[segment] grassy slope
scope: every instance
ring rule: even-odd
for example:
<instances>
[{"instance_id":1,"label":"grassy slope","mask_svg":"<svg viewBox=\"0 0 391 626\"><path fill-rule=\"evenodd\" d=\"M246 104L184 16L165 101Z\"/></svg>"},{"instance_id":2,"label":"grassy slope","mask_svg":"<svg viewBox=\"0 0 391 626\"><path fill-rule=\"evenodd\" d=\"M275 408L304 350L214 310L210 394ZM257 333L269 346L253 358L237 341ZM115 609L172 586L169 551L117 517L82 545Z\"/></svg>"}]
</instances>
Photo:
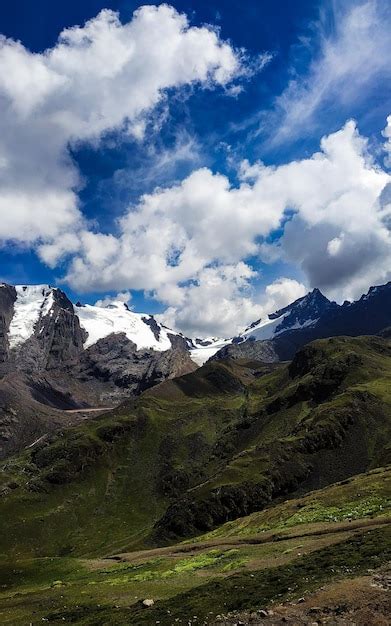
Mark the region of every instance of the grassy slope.
<instances>
[{"instance_id":1,"label":"grassy slope","mask_svg":"<svg viewBox=\"0 0 391 626\"><path fill-rule=\"evenodd\" d=\"M293 498L259 512L226 523L211 531L192 540L201 542L220 538L241 537L245 538L272 530L282 532L305 525L307 527L312 524L351 521L371 517L391 516L391 466L384 468L378 468L308 494L300 498Z\"/></svg>"},{"instance_id":2,"label":"grassy slope","mask_svg":"<svg viewBox=\"0 0 391 626\"><path fill-rule=\"evenodd\" d=\"M125 406L108 416L93 420L7 462L2 477L4 494L0 503L0 554L21 558L31 556L102 555L136 547L146 541L161 542L204 532L223 522L263 508L286 493L319 487L391 461L390 437L391 425L391 350L389 342L375 338L339 338L316 342L302 351L291 365L269 369L254 363L211 363L192 374L167 382L148 392L134 405Z\"/></svg>"},{"instance_id":3,"label":"grassy slope","mask_svg":"<svg viewBox=\"0 0 391 626\"><path fill-rule=\"evenodd\" d=\"M84 555L108 553L136 545L151 529L177 491L203 478L203 464L222 429L236 419L243 402L243 386L233 376L233 381L238 388L238 393L220 394L212 385L203 399L181 395L173 404L170 400L146 395L137 406L124 407L106 417L93 420L78 428L64 432L50 443L6 462L2 473L3 495L0 501L0 554L20 556L44 556L73 554ZM212 369L223 373L222 384L226 384L226 367L219 366Z\"/></svg>"},{"instance_id":4,"label":"grassy slope","mask_svg":"<svg viewBox=\"0 0 391 626\"><path fill-rule=\"evenodd\" d=\"M199 543L191 545L187 543L159 550L138 552L122 555L120 561L69 557L24 559L3 562L0 568L0 620L2 624L16 626L32 622L41 622L42 617L50 617L50 623L72 622L79 624L151 624L159 621L163 624L173 624L175 618L188 619L194 615L211 618L210 611L214 615L234 609L262 608L273 600L298 597L329 580L354 575L380 565L391 557L390 525L384 524L391 502L391 466L359 476L344 484L337 484L296 500L283 503L260 514L264 518L256 520L254 515L237 521L237 536L232 525L221 529L219 536L199 538ZM307 521L293 517L298 510L306 517L315 501L327 515L318 515L321 522L314 523L312 514ZM359 494L377 501L377 507L356 509ZM154 598L156 603L152 609L141 608L139 603L142 598ZM333 508L332 520L327 514ZM354 517L356 521L346 522Z\"/></svg>"},{"instance_id":5,"label":"grassy slope","mask_svg":"<svg viewBox=\"0 0 391 626\"><path fill-rule=\"evenodd\" d=\"M228 520L263 508L274 499L288 493L308 491L391 461L390 431L391 427L391 373L390 346L375 338L363 338L357 339L340 338L316 342L301 351L291 365L254 381L247 389L247 399L242 418L234 427L223 432L219 442L223 461L209 479L195 488L184 498L172 505L158 524L156 530L157 536L171 539L188 534L195 534Z\"/></svg>"}]
</instances>

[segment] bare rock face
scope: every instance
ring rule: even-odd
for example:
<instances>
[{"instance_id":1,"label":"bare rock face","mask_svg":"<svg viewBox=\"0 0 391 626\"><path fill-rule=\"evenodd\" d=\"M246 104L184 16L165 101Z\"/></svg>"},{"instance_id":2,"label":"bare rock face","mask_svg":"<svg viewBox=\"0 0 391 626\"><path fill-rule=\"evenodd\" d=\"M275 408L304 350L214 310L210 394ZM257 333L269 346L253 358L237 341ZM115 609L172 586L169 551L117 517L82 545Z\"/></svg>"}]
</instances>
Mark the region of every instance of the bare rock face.
<instances>
[{"instance_id":1,"label":"bare rock face","mask_svg":"<svg viewBox=\"0 0 391 626\"><path fill-rule=\"evenodd\" d=\"M166 379L193 371L197 367L190 358L187 341L179 335L165 333L167 349L159 349L159 339L162 328L152 316L138 317L139 331L145 333L145 327L150 328L157 348L141 349L122 332L113 333L98 340L87 348L88 332L82 327L78 314L79 308L74 306L63 291L49 286L14 286L2 284L0 288L0 458L13 453L58 429L71 425L88 416L83 411L95 411L102 407L114 407L126 398L133 396ZM131 329L136 316L129 313L129 320L124 319Z\"/></svg>"},{"instance_id":2,"label":"bare rock face","mask_svg":"<svg viewBox=\"0 0 391 626\"><path fill-rule=\"evenodd\" d=\"M80 381L104 383L112 394L116 391L117 396L124 397L130 395L136 395L148 388L166 379L194 371L197 367L190 359L186 343L182 338L171 335L172 346L170 350L160 352L149 349L137 350L137 346L122 333L108 335L87 349L81 357L79 369L77 376Z\"/></svg>"},{"instance_id":3,"label":"bare rock face","mask_svg":"<svg viewBox=\"0 0 391 626\"><path fill-rule=\"evenodd\" d=\"M0 286L0 364L2 364L8 360L9 356L9 349L8 334L9 326L13 316L14 308L14 303L16 299L16 291L14 287L9 285L4 284Z\"/></svg>"},{"instance_id":4,"label":"bare rock face","mask_svg":"<svg viewBox=\"0 0 391 626\"><path fill-rule=\"evenodd\" d=\"M270 363L278 362L280 359L272 340L268 340L258 341L250 339L242 343L235 343L229 344L221 349L213 356L211 360L232 359L249 359Z\"/></svg>"},{"instance_id":5,"label":"bare rock face","mask_svg":"<svg viewBox=\"0 0 391 626\"><path fill-rule=\"evenodd\" d=\"M81 328L78 317L74 312L73 305L64 293L58 289L53 289L53 303L47 314L39 317L32 336L18 348L11 351L11 358L14 362L16 369L29 373L56 369L77 364L83 351L83 342L87 336Z\"/></svg>"}]
</instances>

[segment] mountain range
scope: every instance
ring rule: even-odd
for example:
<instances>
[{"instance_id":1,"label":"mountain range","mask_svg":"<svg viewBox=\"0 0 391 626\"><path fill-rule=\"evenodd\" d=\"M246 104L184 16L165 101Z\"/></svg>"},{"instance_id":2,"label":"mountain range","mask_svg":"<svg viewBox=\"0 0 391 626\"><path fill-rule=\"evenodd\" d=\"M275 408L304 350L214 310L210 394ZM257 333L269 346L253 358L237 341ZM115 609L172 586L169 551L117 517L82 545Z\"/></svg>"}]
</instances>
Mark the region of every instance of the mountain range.
<instances>
[{"instance_id":1,"label":"mountain range","mask_svg":"<svg viewBox=\"0 0 391 626\"><path fill-rule=\"evenodd\" d=\"M173 378L193 371L209 359L255 359L269 364L292 359L298 348L315 339L341 335L354 336L386 332L391 323L391 283L373 288L356 302L346 302L341 306L329 300L317 289L263 320L257 320L236 337L225 339L191 339L159 323L153 316L132 312L124 302L114 302L104 307L72 303L62 290L46 285L26 285L14 286L2 283L0 290L0 455L4 456L31 444L45 434L88 418L92 412L114 407L126 398L136 396L166 379Z\"/></svg>"},{"instance_id":2,"label":"mountain range","mask_svg":"<svg viewBox=\"0 0 391 626\"><path fill-rule=\"evenodd\" d=\"M330 301L317 289L263 320L258 320L231 339L191 339L162 325L152 316L132 312L122 301L102 307L72 303L62 290L48 286L0 286L0 436L2 461L0 467L0 622L10 626L47 621L54 624L69 622L83 626L139 624L264 624L304 623L359 623L387 623L389 579L386 566L391 559L390 513L391 509L391 283L373 288L356 302L339 305Z\"/></svg>"}]
</instances>

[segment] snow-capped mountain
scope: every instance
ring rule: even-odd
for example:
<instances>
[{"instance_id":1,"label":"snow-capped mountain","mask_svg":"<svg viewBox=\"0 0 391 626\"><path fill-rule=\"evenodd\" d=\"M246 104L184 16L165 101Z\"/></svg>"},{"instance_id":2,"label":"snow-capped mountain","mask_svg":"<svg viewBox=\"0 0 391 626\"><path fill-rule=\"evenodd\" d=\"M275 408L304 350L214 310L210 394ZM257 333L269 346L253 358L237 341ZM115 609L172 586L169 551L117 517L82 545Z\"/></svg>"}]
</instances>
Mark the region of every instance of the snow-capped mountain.
<instances>
[{"instance_id":1,"label":"snow-capped mountain","mask_svg":"<svg viewBox=\"0 0 391 626\"><path fill-rule=\"evenodd\" d=\"M74 344L79 352L87 349L109 336L123 334L135 346L135 350L151 350L157 352L164 352L172 348L174 336L183 340L183 347L186 343L191 359L200 366L222 349L232 344L236 345L249 340L269 340L289 330L306 328L315 324L323 313L336 305L332 303L316 289L283 309L271 314L267 318L254 322L235 338L201 338L189 339L157 322L154 316L132 312L123 301L113 302L105 307L77 304L73 306L61 290L47 285L20 285L16 286L2 285L2 290L12 291L9 306L13 308L7 332L8 340L8 349L11 355L23 351L23 347L26 343L31 352L31 342L50 343L47 331L49 324L55 327L64 316L64 310L72 320L67 332L62 328L63 343ZM50 353L50 346L46 346L45 352Z\"/></svg>"},{"instance_id":2,"label":"snow-capped mountain","mask_svg":"<svg viewBox=\"0 0 391 626\"><path fill-rule=\"evenodd\" d=\"M153 316L132 312L124 302L114 302L104 307L78 304L73 306L62 290L46 285L12 285L0 284L0 297L3 296L3 303L0 303L4 317L3 326L7 326L5 336L10 354L18 353L26 343L36 340L44 340L49 323L58 324L65 313L72 319L71 330L80 334L81 340L77 341L79 348L88 349L99 341L113 334L124 334L135 346L136 350L150 349L159 352L170 350L173 346L170 337L181 337L181 335L158 323ZM68 341L71 337L64 336Z\"/></svg>"},{"instance_id":3,"label":"snow-capped mountain","mask_svg":"<svg viewBox=\"0 0 391 626\"><path fill-rule=\"evenodd\" d=\"M48 285L0 285L0 362L11 361L28 370L46 369L74 361L86 360L85 354L98 354L97 344L113 347L116 343L130 343L132 354L150 350L151 355L165 353L174 349L184 351L195 364L201 365L217 354L227 356L242 354L251 342L270 342L263 345L261 355L267 349L274 360L280 358L289 358L290 350L280 348L287 345L288 339L292 349L315 338L341 334L371 334L391 325L390 297L391 288L389 283L383 286L373 287L356 302L346 302L341 306L329 301L319 290L315 289L286 307L254 322L235 338L201 338L189 339L161 324L151 315L132 312L124 302L114 302L104 307L71 303L64 292Z\"/></svg>"},{"instance_id":4,"label":"snow-capped mountain","mask_svg":"<svg viewBox=\"0 0 391 626\"><path fill-rule=\"evenodd\" d=\"M298 348L315 339L344 335L354 336L376 334L391 326L391 282L384 285L370 288L367 294L363 295L359 300L341 305L329 301L319 290L315 289L290 305L270 315L264 320L259 320L250 325L242 334L223 345L212 358L249 358L268 361L290 360Z\"/></svg>"},{"instance_id":5,"label":"snow-capped mountain","mask_svg":"<svg viewBox=\"0 0 391 626\"><path fill-rule=\"evenodd\" d=\"M201 339L191 340L159 323L152 315L132 312L123 301L114 301L104 307L78 303L73 306L62 290L48 285L19 285L13 286L2 284L0 288L4 296L7 292L8 300L8 311L9 322L6 334L9 356L21 360L20 355L32 349L31 344L38 341L42 344L47 335L47 326L58 324L65 311L74 321L70 329L78 335L76 343L81 353L109 336L123 334L134 346L136 351L151 350L158 353L172 350L174 340L176 344L181 341L184 348L188 350L195 362L200 365L230 340L223 341L214 339ZM73 333L67 334L63 329L64 343L75 343Z\"/></svg>"},{"instance_id":6,"label":"snow-capped mountain","mask_svg":"<svg viewBox=\"0 0 391 626\"><path fill-rule=\"evenodd\" d=\"M286 307L271 314L264 320L260 320L250 325L240 336L243 341L252 338L257 340L270 339L286 331L301 329L314 325L325 312L336 306L336 303L329 301L316 287L315 289Z\"/></svg>"},{"instance_id":7,"label":"snow-capped mountain","mask_svg":"<svg viewBox=\"0 0 391 626\"><path fill-rule=\"evenodd\" d=\"M269 315L264 319L260 319L254 322L236 337L228 339L221 339L193 340L190 352L193 360L200 365L220 351L224 354L227 352L226 348L231 345L236 346L247 341L263 341L270 340L288 331L299 330L309 327L314 326L324 313L337 306L336 303L330 302L317 288L286 307Z\"/></svg>"},{"instance_id":8,"label":"snow-capped mountain","mask_svg":"<svg viewBox=\"0 0 391 626\"><path fill-rule=\"evenodd\" d=\"M73 305L62 290L46 285L15 285L0 284L0 373L21 372L30 376L56 376L61 370L64 388L93 383L96 398L114 394L124 395L137 392L168 377L191 371L195 366L190 358L187 340L177 333L161 325L151 316L131 312L123 302L117 302L104 308L87 305Z\"/></svg>"},{"instance_id":9,"label":"snow-capped mountain","mask_svg":"<svg viewBox=\"0 0 391 626\"><path fill-rule=\"evenodd\" d=\"M159 324L152 316L133 313L122 303L115 303L106 308L88 306L74 306L62 290L46 285L25 285L15 286L0 283L0 458L65 425L69 425L72 419L81 419L80 415L73 418L69 411L87 408L94 411L102 407L113 407L129 396L133 396L166 379L193 371L197 367L190 358L187 339Z\"/></svg>"},{"instance_id":10,"label":"snow-capped mountain","mask_svg":"<svg viewBox=\"0 0 391 626\"><path fill-rule=\"evenodd\" d=\"M143 349L152 349L161 352L172 348L170 337L180 334L167 328L157 322L153 316L136 313L130 310L125 303L118 301L102 307L87 305L75 305L75 312L79 319L81 327L86 331L87 337L84 346L87 348L113 333L124 333L126 337L136 345L138 350Z\"/></svg>"},{"instance_id":11,"label":"snow-capped mountain","mask_svg":"<svg viewBox=\"0 0 391 626\"><path fill-rule=\"evenodd\" d=\"M239 336L224 339L212 338L189 339L159 323L154 316L131 312L123 302L116 302L104 308L88 305L73 305L62 290L46 285L0 285L0 457L31 443L41 436L70 423L69 411L83 407L111 407L166 379L186 374L210 359L247 359L269 362L291 359L298 348L315 339L337 335L391 334L391 283L371 289L357 301L340 306L328 300L316 289L287 307L251 324Z\"/></svg>"}]
</instances>

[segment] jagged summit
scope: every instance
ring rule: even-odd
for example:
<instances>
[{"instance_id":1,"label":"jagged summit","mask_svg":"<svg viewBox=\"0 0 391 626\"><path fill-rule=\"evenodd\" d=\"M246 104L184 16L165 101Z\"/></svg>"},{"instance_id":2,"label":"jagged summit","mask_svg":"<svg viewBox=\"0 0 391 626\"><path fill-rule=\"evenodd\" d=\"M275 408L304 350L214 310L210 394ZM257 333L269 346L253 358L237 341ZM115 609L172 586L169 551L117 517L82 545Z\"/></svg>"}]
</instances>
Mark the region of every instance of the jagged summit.
<instances>
[{"instance_id":1,"label":"jagged summit","mask_svg":"<svg viewBox=\"0 0 391 626\"><path fill-rule=\"evenodd\" d=\"M125 303L120 301L115 301L103 307L90 305L75 306L75 312L79 319L82 328L86 331L87 335L85 346L87 348L113 333L122 333L140 349L152 349L158 351L170 350L172 344L169 336L177 336L178 333L160 325L153 316L131 311Z\"/></svg>"},{"instance_id":2,"label":"jagged summit","mask_svg":"<svg viewBox=\"0 0 391 626\"><path fill-rule=\"evenodd\" d=\"M293 309L303 309L310 310L314 313L321 313L330 306L331 302L318 288L315 288L304 296L298 299L291 304L269 315L270 320L280 317Z\"/></svg>"},{"instance_id":3,"label":"jagged summit","mask_svg":"<svg viewBox=\"0 0 391 626\"><path fill-rule=\"evenodd\" d=\"M372 287L358 300L340 305L327 299L319 289L315 289L293 303L271 315L266 319L250 325L241 336L223 347L215 354L214 358L251 358L268 361L291 360L298 348L316 339L344 335L353 336L378 334L391 326L391 282L384 285Z\"/></svg>"},{"instance_id":4,"label":"jagged summit","mask_svg":"<svg viewBox=\"0 0 391 626\"><path fill-rule=\"evenodd\" d=\"M243 333L236 338L235 343L239 343L250 339L261 340L268 340L288 330L299 329L315 324L320 317L329 309L337 305L331 302L323 295L319 289L315 288L310 292L287 306L271 314L265 319L258 320L247 327Z\"/></svg>"},{"instance_id":5,"label":"jagged summit","mask_svg":"<svg viewBox=\"0 0 391 626\"><path fill-rule=\"evenodd\" d=\"M113 301L104 307L78 303L73 305L61 289L47 285L0 285L0 311L1 317L0 360L4 361L8 354L21 353L33 366L37 358L40 363L44 352L47 357L62 358L73 357L79 352L90 348L108 337L124 335L134 346L134 350L151 350L157 352L166 352L179 342L196 364L201 365L218 352L230 346L239 346L250 341L271 341L295 334L295 345L302 345L313 338L344 334L366 334L377 333L391 324L389 310L391 294L391 282L384 285L371 287L357 302L345 302L342 306L330 301L317 287L287 306L252 323L238 336L222 339L213 337L190 339L158 322L152 315L133 312L123 301Z\"/></svg>"}]
</instances>

